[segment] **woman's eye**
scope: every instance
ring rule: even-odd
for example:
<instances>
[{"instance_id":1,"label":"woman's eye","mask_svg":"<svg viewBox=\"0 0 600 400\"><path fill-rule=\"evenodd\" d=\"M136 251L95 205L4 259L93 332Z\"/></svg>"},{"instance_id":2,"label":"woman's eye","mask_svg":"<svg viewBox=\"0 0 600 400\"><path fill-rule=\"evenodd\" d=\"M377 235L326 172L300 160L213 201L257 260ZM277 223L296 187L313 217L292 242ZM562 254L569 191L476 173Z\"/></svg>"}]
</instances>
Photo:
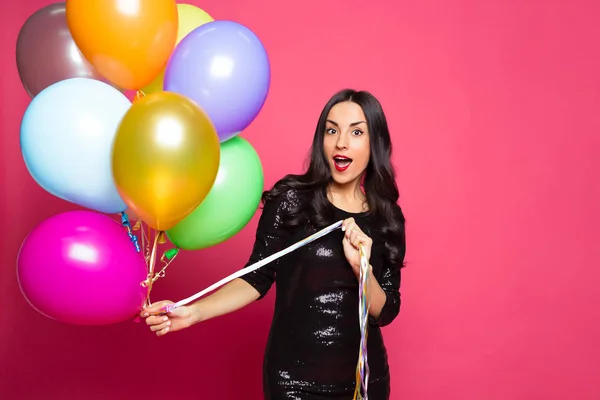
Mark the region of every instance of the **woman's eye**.
<instances>
[{"instance_id":1,"label":"woman's eye","mask_svg":"<svg viewBox=\"0 0 600 400\"><path fill-rule=\"evenodd\" d=\"M360 135L363 133L362 131L357 129L358 130L354 130L353 133L353 135L359 136Z\"/></svg>"},{"instance_id":2,"label":"woman's eye","mask_svg":"<svg viewBox=\"0 0 600 400\"><path fill-rule=\"evenodd\" d=\"M330 128L325 131L329 134L334 134L336 133L335 129L331 128Z\"/></svg>"}]
</instances>

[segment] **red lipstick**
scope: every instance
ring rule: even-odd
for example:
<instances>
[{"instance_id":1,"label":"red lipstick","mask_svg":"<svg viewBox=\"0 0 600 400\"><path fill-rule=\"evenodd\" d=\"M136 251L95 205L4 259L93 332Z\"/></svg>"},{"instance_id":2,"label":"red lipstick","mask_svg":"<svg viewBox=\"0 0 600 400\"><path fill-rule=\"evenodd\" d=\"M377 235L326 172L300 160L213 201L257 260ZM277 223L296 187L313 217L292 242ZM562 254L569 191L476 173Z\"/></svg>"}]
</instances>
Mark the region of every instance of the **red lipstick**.
<instances>
[{"instance_id":1,"label":"red lipstick","mask_svg":"<svg viewBox=\"0 0 600 400\"><path fill-rule=\"evenodd\" d=\"M348 157L338 154L337 154L333 156L334 164L337 171L342 172L346 170L350 165L352 163L352 159Z\"/></svg>"}]
</instances>

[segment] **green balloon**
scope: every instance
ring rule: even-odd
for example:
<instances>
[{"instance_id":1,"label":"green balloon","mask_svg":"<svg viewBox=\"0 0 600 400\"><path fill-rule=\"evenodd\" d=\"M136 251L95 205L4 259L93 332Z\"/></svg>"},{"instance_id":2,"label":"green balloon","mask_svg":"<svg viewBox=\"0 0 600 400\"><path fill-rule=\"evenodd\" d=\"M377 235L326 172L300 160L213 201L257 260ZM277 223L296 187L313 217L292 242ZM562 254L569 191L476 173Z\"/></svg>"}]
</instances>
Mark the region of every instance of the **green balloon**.
<instances>
[{"instance_id":1,"label":"green balloon","mask_svg":"<svg viewBox=\"0 0 600 400\"><path fill-rule=\"evenodd\" d=\"M200 205L190 214L171 229L167 231L167 235L173 244L179 248L187 250L197 250L210 247L225 241L241 231L251 219L259 206L263 189L264 179L262 165L258 155L250 143L241 137L237 136L221 143L221 148L219 169L213 187Z\"/></svg>"}]
</instances>

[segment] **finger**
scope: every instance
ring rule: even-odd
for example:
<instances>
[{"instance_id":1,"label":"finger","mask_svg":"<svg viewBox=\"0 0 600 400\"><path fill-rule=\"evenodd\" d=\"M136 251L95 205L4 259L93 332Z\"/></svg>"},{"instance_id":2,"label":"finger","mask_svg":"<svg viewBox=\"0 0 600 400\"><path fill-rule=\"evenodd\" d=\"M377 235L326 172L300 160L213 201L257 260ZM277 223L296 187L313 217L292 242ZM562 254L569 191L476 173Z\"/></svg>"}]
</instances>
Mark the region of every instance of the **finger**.
<instances>
[{"instance_id":1,"label":"finger","mask_svg":"<svg viewBox=\"0 0 600 400\"><path fill-rule=\"evenodd\" d=\"M363 246L370 247L372 244L372 239L368 236L362 232L357 232L356 238L357 242L362 244Z\"/></svg>"},{"instance_id":2,"label":"finger","mask_svg":"<svg viewBox=\"0 0 600 400\"><path fill-rule=\"evenodd\" d=\"M172 302L166 301L161 301L153 304L149 306L145 306L142 312L142 317L146 317L150 315L159 315L164 314L164 310L167 305L171 303Z\"/></svg>"},{"instance_id":3,"label":"finger","mask_svg":"<svg viewBox=\"0 0 600 400\"><path fill-rule=\"evenodd\" d=\"M146 318L150 316L152 314L148 311L150 310L149 306L146 305L145 304L140 312L140 316L143 318Z\"/></svg>"},{"instance_id":4,"label":"finger","mask_svg":"<svg viewBox=\"0 0 600 400\"><path fill-rule=\"evenodd\" d=\"M364 245L368 245L369 239L366 235L358 230L353 230L353 231L350 237L350 242L356 246L360 243Z\"/></svg>"},{"instance_id":5,"label":"finger","mask_svg":"<svg viewBox=\"0 0 600 400\"><path fill-rule=\"evenodd\" d=\"M349 236L349 238L348 238L351 244L352 244L356 247L358 243L357 240L358 235L359 235L357 231L353 231Z\"/></svg>"},{"instance_id":6,"label":"finger","mask_svg":"<svg viewBox=\"0 0 600 400\"><path fill-rule=\"evenodd\" d=\"M169 301L159 301L147 306L149 305L144 306L144 310L148 311L149 312L154 312L158 311L166 305L170 303Z\"/></svg>"},{"instance_id":7,"label":"finger","mask_svg":"<svg viewBox=\"0 0 600 400\"><path fill-rule=\"evenodd\" d=\"M156 325L160 324L169 320L170 319L166 316L151 316L146 319L146 324L150 326Z\"/></svg>"},{"instance_id":8,"label":"finger","mask_svg":"<svg viewBox=\"0 0 600 400\"><path fill-rule=\"evenodd\" d=\"M358 224L354 223L352 227L352 230L361 234L365 234L364 233L360 227L359 228Z\"/></svg>"},{"instance_id":9,"label":"finger","mask_svg":"<svg viewBox=\"0 0 600 400\"><path fill-rule=\"evenodd\" d=\"M167 315L166 310L164 307L156 311L148 313L148 315L153 316L162 316Z\"/></svg>"},{"instance_id":10,"label":"finger","mask_svg":"<svg viewBox=\"0 0 600 400\"><path fill-rule=\"evenodd\" d=\"M357 249L362 243L363 248L366 247L370 247L371 245L371 239L367 236L366 235L355 232L351 240L351 242Z\"/></svg>"},{"instance_id":11,"label":"finger","mask_svg":"<svg viewBox=\"0 0 600 400\"><path fill-rule=\"evenodd\" d=\"M159 331L156 332L156 335L160 337L165 335L170 331L170 327L168 326L163 329Z\"/></svg>"},{"instance_id":12,"label":"finger","mask_svg":"<svg viewBox=\"0 0 600 400\"><path fill-rule=\"evenodd\" d=\"M342 231L346 231L347 228L349 224L354 223L354 219L355 218L351 218L353 217L345 219L342 223Z\"/></svg>"},{"instance_id":13,"label":"finger","mask_svg":"<svg viewBox=\"0 0 600 400\"><path fill-rule=\"evenodd\" d=\"M345 231L345 235L349 240L350 238L352 233L355 229L356 224L354 222L350 222L347 226Z\"/></svg>"},{"instance_id":14,"label":"finger","mask_svg":"<svg viewBox=\"0 0 600 400\"><path fill-rule=\"evenodd\" d=\"M160 324L151 326L150 329L155 332L159 331L171 326L171 321L167 321Z\"/></svg>"}]
</instances>

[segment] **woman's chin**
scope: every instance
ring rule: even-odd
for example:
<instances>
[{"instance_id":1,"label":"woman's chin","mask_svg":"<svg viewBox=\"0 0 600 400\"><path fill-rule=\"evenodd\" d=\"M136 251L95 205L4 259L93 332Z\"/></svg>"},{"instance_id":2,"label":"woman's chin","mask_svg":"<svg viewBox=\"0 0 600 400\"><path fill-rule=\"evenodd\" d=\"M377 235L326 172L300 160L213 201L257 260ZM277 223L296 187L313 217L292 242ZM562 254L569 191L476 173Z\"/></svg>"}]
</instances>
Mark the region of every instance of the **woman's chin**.
<instances>
[{"instance_id":1,"label":"woman's chin","mask_svg":"<svg viewBox=\"0 0 600 400\"><path fill-rule=\"evenodd\" d=\"M354 184L356 184L358 180L358 177L353 175L340 174L336 171L332 171L332 177L333 183L339 186L344 186Z\"/></svg>"}]
</instances>

